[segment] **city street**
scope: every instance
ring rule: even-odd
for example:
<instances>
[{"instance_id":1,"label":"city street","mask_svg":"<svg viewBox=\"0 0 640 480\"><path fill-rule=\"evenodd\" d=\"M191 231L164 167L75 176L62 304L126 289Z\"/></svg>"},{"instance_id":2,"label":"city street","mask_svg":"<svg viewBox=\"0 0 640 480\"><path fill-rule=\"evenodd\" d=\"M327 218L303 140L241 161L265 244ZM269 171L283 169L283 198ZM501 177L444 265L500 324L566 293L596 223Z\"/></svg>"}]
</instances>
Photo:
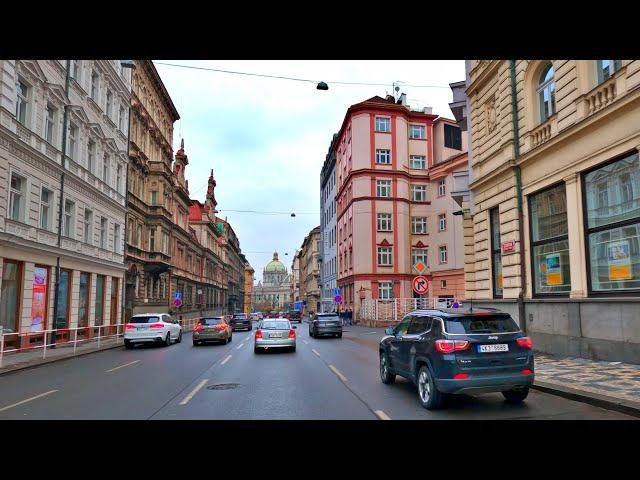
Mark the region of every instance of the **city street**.
<instances>
[{"instance_id":1,"label":"city street","mask_svg":"<svg viewBox=\"0 0 640 480\"><path fill-rule=\"evenodd\" d=\"M380 338L380 329L346 326L343 338L312 339L308 335L308 323L297 325L297 352L253 353L253 337L256 331L234 333L232 342L226 345L193 346L190 333L185 333L182 342L166 348L150 346L127 350L123 347L53 363L0 376L0 419L246 419L344 420L409 419L629 419L633 417L532 390L523 405L507 405L500 393L474 397L462 396L451 401L446 409L432 412L423 409L418 403L415 386L400 378L392 385L384 385L379 380L377 344Z\"/></svg>"}]
</instances>

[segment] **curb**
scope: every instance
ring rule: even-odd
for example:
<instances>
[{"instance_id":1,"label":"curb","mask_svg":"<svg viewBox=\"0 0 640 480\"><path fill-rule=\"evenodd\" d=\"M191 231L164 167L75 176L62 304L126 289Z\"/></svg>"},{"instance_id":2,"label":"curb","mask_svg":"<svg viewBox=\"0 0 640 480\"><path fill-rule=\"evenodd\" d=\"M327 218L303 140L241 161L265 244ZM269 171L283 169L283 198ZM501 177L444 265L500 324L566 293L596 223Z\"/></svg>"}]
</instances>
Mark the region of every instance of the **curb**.
<instances>
[{"instance_id":1,"label":"curb","mask_svg":"<svg viewBox=\"0 0 640 480\"><path fill-rule=\"evenodd\" d=\"M548 382L535 380L532 388L539 391L546 393L610 410L616 411L636 417L640 419L640 402L634 402L613 397L584 391Z\"/></svg>"}]
</instances>

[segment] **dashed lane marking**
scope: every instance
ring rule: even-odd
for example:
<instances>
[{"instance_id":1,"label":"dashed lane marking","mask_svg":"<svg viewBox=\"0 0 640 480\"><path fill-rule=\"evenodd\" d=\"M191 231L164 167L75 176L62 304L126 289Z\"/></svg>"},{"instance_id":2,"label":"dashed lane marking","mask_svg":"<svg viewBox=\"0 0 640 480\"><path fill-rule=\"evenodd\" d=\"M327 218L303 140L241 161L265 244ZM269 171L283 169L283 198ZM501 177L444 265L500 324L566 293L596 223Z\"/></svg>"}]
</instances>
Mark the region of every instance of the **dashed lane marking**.
<instances>
[{"instance_id":1,"label":"dashed lane marking","mask_svg":"<svg viewBox=\"0 0 640 480\"><path fill-rule=\"evenodd\" d=\"M221 365L223 365L229 361L231 359L232 355L228 355L221 363Z\"/></svg>"},{"instance_id":2,"label":"dashed lane marking","mask_svg":"<svg viewBox=\"0 0 640 480\"><path fill-rule=\"evenodd\" d=\"M239 345L235 348L238 350L243 347L244 347L245 344L244 343Z\"/></svg>"},{"instance_id":3,"label":"dashed lane marking","mask_svg":"<svg viewBox=\"0 0 640 480\"><path fill-rule=\"evenodd\" d=\"M316 350L312 348L312 352L318 356L319 357L321 357L320 353L316 351Z\"/></svg>"},{"instance_id":4,"label":"dashed lane marking","mask_svg":"<svg viewBox=\"0 0 640 480\"><path fill-rule=\"evenodd\" d=\"M365 334L367 335L379 333L375 331L370 331L372 332L366 332Z\"/></svg>"},{"instance_id":5,"label":"dashed lane marking","mask_svg":"<svg viewBox=\"0 0 640 480\"><path fill-rule=\"evenodd\" d=\"M381 420L391 420L391 419L384 411L380 410L376 410L375 413Z\"/></svg>"},{"instance_id":6,"label":"dashed lane marking","mask_svg":"<svg viewBox=\"0 0 640 480\"><path fill-rule=\"evenodd\" d=\"M303 339L303 343L308 344L308 341L304 340Z\"/></svg>"},{"instance_id":7,"label":"dashed lane marking","mask_svg":"<svg viewBox=\"0 0 640 480\"><path fill-rule=\"evenodd\" d=\"M346 383L348 381L346 377L336 368L332 365L329 365L329 367L342 381Z\"/></svg>"},{"instance_id":8,"label":"dashed lane marking","mask_svg":"<svg viewBox=\"0 0 640 480\"><path fill-rule=\"evenodd\" d=\"M130 362L116 367L106 371L104 372L107 373L112 372L116 370L130 366L139 362L140 362L140 360L137 360Z\"/></svg>"},{"instance_id":9,"label":"dashed lane marking","mask_svg":"<svg viewBox=\"0 0 640 480\"><path fill-rule=\"evenodd\" d=\"M209 380L208 379L204 379L191 391L180 403L180 405L186 405L195 395Z\"/></svg>"},{"instance_id":10,"label":"dashed lane marking","mask_svg":"<svg viewBox=\"0 0 640 480\"><path fill-rule=\"evenodd\" d=\"M20 405L37 399L56 392L59 390L51 390L35 396L34 396L5 407L1 408L0 407L0 412L7 410Z\"/></svg>"}]
</instances>

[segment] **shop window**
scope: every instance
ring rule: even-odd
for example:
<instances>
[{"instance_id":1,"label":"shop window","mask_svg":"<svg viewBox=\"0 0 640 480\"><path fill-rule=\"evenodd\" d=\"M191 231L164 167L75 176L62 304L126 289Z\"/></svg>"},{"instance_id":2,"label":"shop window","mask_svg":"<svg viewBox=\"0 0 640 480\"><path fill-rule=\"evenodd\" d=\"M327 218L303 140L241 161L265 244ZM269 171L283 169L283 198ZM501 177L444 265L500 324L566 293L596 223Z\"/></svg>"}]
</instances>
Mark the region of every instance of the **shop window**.
<instances>
[{"instance_id":1,"label":"shop window","mask_svg":"<svg viewBox=\"0 0 640 480\"><path fill-rule=\"evenodd\" d=\"M95 313L95 321L94 325L99 326L104 324L104 307L105 285L105 276L101 275L97 275L96 280L96 290Z\"/></svg>"},{"instance_id":2,"label":"shop window","mask_svg":"<svg viewBox=\"0 0 640 480\"><path fill-rule=\"evenodd\" d=\"M90 273L80 272L79 294L78 317L78 327L80 328L88 326L89 301L90 289Z\"/></svg>"},{"instance_id":3,"label":"shop window","mask_svg":"<svg viewBox=\"0 0 640 480\"><path fill-rule=\"evenodd\" d=\"M69 270L60 269L59 287L59 291L57 305L57 315L56 315L54 328L59 329L68 328L69 324L69 312L71 293L72 272Z\"/></svg>"},{"instance_id":4,"label":"shop window","mask_svg":"<svg viewBox=\"0 0 640 480\"><path fill-rule=\"evenodd\" d=\"M2 279L0 286L0 325L5 333L10 333L19 331L19 313L22 294L22 263L5 259L3 262Z\"/></svg>"},{"instance_id":5,"label":"shop window","mask_svg":"<svg viewBox=\"0 0 640 480\"><path fill-rule=\"evenodd\" d=\"M491 242L493 289L493 298L502 298L503 294L503 282L502 261L501 248L499 208L495 208L490 211Z\"/></svg>"}]
</instances>

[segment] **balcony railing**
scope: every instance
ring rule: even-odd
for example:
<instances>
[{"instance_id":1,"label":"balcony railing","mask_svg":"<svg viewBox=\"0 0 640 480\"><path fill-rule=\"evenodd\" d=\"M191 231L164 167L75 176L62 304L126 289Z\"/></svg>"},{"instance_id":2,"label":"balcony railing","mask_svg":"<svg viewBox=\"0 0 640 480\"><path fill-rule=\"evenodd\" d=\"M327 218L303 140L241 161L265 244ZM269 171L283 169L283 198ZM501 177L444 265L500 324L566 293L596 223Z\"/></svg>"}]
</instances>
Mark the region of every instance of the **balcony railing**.
<instances>
[{"instance_id":1,"label":"balcony railing","mask_svg":"<svg viewBox=\"0 0 640 480\"><path fill-rule=\"evenodd\" d=\"M613 78L606 82L605 82L585 96L584 101L586 105L586 110L588 116L602 109L613 102L616 98L617 93L615 79Z\"/></svg>"}]
</instances>

